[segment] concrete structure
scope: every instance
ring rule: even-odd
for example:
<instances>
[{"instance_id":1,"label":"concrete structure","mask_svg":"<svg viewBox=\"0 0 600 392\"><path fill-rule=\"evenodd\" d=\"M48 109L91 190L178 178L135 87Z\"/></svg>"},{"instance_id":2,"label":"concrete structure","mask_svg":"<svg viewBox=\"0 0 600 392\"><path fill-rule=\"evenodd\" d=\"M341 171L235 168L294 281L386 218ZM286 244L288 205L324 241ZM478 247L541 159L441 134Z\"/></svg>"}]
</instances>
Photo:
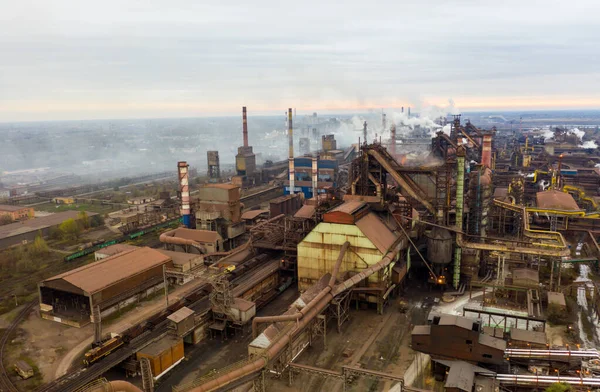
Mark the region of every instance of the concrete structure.
<instances>
[{"instance_id":1,"label":"concrete structure","mask_svg":"<svg viewBox=\"0 0 600 392\"><path fill-rule=\"evenodd\" d=\"M220 178L220 162L219 155L218 151L207 151L207 159L208 169L207 173L209 178L209 182L218 182Z\"/></svg>"},{"instance_id":2,"label":"concrete structure","mask_svg":"<svg viewBox=\"0 0 600 392\"><path fill-rule=\"evenodd\" d=\"M464 317L443 314L438 316L430 316L429 325L418 325L413 328L412 335L412 348L417 351L424 352L435 358L454 358L469 361L498 365L504 363L504 351L506 347L506 341L482 333L481 323Z\"/></svg>"},{"instance_id":3,"label":"concrete structure","mask_svg":"<svg viewBox=\"0 0 600 392\"><path fill-rule=\"evenodd\" d=\"M257 223L257 222L261 220L268 219L269 217L269 210L249 210L251 211L247 211L242 214L241 219L245 222L246 226L246 227L250 227Z\"/></svg>"},{"instance_id":4,"label":"concrete structure","mask_svg":"<svg viewBox=\"0 0 600 392\"><path fill-rule=\"evenodd\" d=\"M294 189L292 193L289 180L284 182L284 194L303 193L306 199L314 198L314 189L317 188L319 193L323 193L328 188L334 188L337 184L338 168L338 161L334 158L322 157L324 158L302 157L298 157L293 159L294 175ZM343 150L339 152L343 157ZM288 174L291 179L291 174L289 171Z\"/></svg>"},{"instance_id":5,"label":"concrete structure","mask_svg":"<svg viewBox=\"0 0 600 392\"><path fill-rule=\"evenodd\" d=\"M34 209L31 207L22 206L14 205L0 205L0 217L7 216L13 221L19 221L28 219L34 217Z\"/></svg>"},{"instance_id":6,"label":"concrete structure","mask_svg":"<svg viewBox=\"0 0 600 392\"><path fill-rule=\"evenodd\" d=\"M554 305L559 307L559 309L566 311L566 303L564 294L559 292L549 292L547 293L548 297L548 305Z\"/></svg>"},{"instance_id":7,"label":"concrete structure","mask_svg":"<svg viewBox=\"0 0 600 392\"><path fill-rule=\"evenodd\" d=\"M539 289L539 274L537 270L530 269L526 268L515 268L512 272L512 285L520 287L532 288Z\"/></svg>"},{"instance_id":8,"label":"concrete structure","mask_svg":"<svg viewBox=\"0 0 600 392\"><path fill-rule=\"evenodd\" d=\"M43 318L75 326L83 326L92 320L92 309L99 308L101 317L105 317L159 290L163 285L163 268L172 266L171 258L154 249L143 247L118 254L47 279L38 284L41 314Z\"/></svg>"},{"instance_id":9,"label":"concrete structure","mask_svg":"<svg viewBox=\"0 0 600 392\"><path fill-rule=\"evenodd\" d=\"M6 225L0 226L0 249L5 249L12 246L26 244L34 241L36 237L40 235L45 238L50 234L51 229L56 228L65 221L70 219L79 220L79 211L65 211L43 217L31 219ZM87 212L88 218L92 218L99 214Z\"/></svg>"},{"instance_id":10,"label":"concrete structure","mask_svg":"<svg viewBox=\"0 0 600 392\"><path fill-rule=\"evenodd\" d=\"M189 187L189 165L184 161L180 161L177 166L178 168L179 192L179 196L181 203L181 208L180 213L182 217L184 225L188 228L193 228L191 220L190 192Z\"/></svg>"},{"instance_id":11,"label":"concrete structure","mask_svg":"<svg viewBox=\"0 0 600 392\"><path fill-rule=\"evenodd\" d=\"M236 171L237 175L242 177L254 174L256 170L256 159L252 146L249 145L248 140L247 115L246 108L247 107L243 107L243 145L238 148L238 153L236 156Z\"/></svg>"},{"instance_id":12,"label":"concrete structure","mask_svg":"<svg viewBox=\"0 0 600 392\"><path fill-rule=\"evenodd\" d=\"M230 243L245 232L245 226L244 222L241 218L242 212L242 204L240 200L240 187L232 184L209 184L199 188L199 201L196 211L196 227L201 230L216 231L226 241Z\"/></svg>"},{"instance_id":13,"label":"concrete structure","mask_svg":"<svg viewBox=\"0 0 600 392\"><path fill-rule=\"evenodd\" d=\"M539 349L547 349L547 338L545 332L525 330L515 328L511 328L509 335L509 342L510 348Z\"/></svg>"},{"instance_id":14,"label":"concrete structure","mask_svg":"<svg viewBox=\"0 0 600 392\"><path fill-rule=\"evenodd\" d=\"M217 231L203 230L196 230L184 228L179 228L166 232L161 235L160 240L165 243L165 248L168 250L181 250L187 253L200 253L204 254L218 252L224 250L222 237Z\"/></svg>"},{"instance_id":15,"label":"concrete structure","mask_svg":"<svg viewBox=\"0 0 600 392\"><path fill-rule=\"evenodd\" d=\"M331 134L332 135L323 135L322 138L322 150L325 151L336 150L337 148L337 143L335 139L335 136Z\"/></svg>"},{"instance_id":16,"label":"concrete structure","mask_svg":"<svg viewBox=\"0 0 600 392\"><path fill-rule=\"evenodd\" d=\"M379 262L386 253L398 239L398 234L394 232L395 228L387 226L376 214L370 211L366 203L360 202L347 202L324 215L324 221L318 224L298 245L298 284L301 291L305 290L312 286L325 274L332 271L342 246L347 240L350 244L350 251L346 252L339 271L338 279L347 274L356 273ZM365 282L364 286L355 295L355 299L380 304L382 298L392 284L392 272L397 260L377 274L371 275ZM398 278L401 282L404 276Z\"/></svg>"},{"instance_id":17,"label":"concrete structure","mask_svg":"<svg viewBox=\"0 0 600 392\"><path fill-rule=\"evenodd\" d=\"M137 197L131 198L127 200L127 203L131 205L142 205L150 203L156 200L156 198L149 196L140 196L142 197Z\"/></svg>"},{"instance_id":18,"label":"concrete structure","mask_svg":"<svg viewBox=\"0 0 600 392\"><path fill-rule=\"evenodd\" d=\"M192 330L195 326L194 317L194 311L184 306L172 314L167 317L169 323L168 328L173 331L178 337L182 337Z\"/></svg>"}]
</instances>

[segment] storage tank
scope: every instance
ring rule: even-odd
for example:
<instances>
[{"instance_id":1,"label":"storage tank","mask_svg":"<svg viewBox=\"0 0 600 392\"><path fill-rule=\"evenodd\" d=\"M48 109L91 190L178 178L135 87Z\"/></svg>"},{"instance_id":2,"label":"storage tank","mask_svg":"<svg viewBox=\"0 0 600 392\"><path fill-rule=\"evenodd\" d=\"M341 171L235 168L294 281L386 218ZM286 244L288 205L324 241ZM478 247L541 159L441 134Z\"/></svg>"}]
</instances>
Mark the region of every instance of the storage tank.
<instances>
[{"instance_id":1,"label":"storage tank","mask_svg":"<svg viewBox=\"0 0 600 392\"><path fill-rule=\"evenodd\" d=\"M449 264L452 260L453 239L452 236L448 230L440 227L434 227L430 232L426 234L427 240L427 257L430 262L438 264Z\"/></svg>"}]
</instances>

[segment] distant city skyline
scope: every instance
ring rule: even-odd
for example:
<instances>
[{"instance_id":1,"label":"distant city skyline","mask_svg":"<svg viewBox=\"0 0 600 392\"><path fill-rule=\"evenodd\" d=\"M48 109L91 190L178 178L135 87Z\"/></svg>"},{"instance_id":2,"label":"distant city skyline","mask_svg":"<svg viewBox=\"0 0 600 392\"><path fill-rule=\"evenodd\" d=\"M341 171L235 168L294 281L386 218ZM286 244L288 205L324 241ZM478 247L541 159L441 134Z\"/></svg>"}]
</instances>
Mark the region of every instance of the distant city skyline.
<instances>
[{"instance_id":1,"label":"distant city skyline","mask_svg":"<svg viewBox=\"0 0 600 392\"><path fill-rule=\"evenodd\" d=\"M164 1L41 1L2 2L0 46L0 122L23 121L193 117L236 115L243 104L255 115L275 115L292 106L300 112L340 113L406 106L446 106L451 98L460 111L502 110L600 109L600 73L596 65L600 53L598 13L600 1L580 0L576 4L560 1L519 1L487 2L468 0L451 2L439 0L367 3L351 0L336 5L310 0L295 3L260 0L251 3L180 0Z\"/></svg>"}]
</instances>

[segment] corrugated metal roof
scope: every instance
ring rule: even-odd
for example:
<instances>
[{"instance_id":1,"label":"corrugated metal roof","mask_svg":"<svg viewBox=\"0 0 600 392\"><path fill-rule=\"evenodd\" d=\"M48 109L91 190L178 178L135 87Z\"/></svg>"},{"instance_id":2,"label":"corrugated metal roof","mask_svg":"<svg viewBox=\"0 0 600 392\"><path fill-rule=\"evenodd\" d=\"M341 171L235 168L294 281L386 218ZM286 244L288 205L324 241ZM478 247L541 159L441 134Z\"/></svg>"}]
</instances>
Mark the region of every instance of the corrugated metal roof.
<instances>
[{"instance_id":1,"label":"corrugated metal roof","mask_svg":"<svg viewBox=\"0 0 600 392\"><path fill-rule=\"evenodd\" d=\"M195 241L200 242L214 243L218 240L222 240L222 237L216 231L200 230L183 228L179 228L174 230L174 237L178 237Z\"/></svg>"},{"instance_id":2,"label":"corrugated metal roof","mask_svg":"<svg viewBox=\"0 0 600 392\"><path fill-rule=\"evenodd\" d=\"M216 188L229 190L232 189L239 188L239 186L233 184L227 183L224 183L220 184L207 184L202 187L209 188Z\"/></svg>"},{"instance_id":3,"label":"corrugated metal roof","mask_svg":"<svg viewBox=\"0 0 600 392\"><path fill-rule=\"evenodd\" d=\"M454 388L459 389L463 391L472 392L475 373L472 365L461 361L457 361L451 365L449 370L444 388Z\"/></svg>"},{"instance_id":4,"label":"corrugated metal roof","mask_svg":"<svg viewBox=\"0 0 600 392\"><path fill-rule=\"evenodd\" d=\"M184 264L188 263L193 260L197 259L202 258L202 255L197 254L193 253L187 253L183 252L171 251L160 249L156 250L170 258L174 264Z\"/></svg>"},{"instance_id":5,"label":"corrugated metal roof","mask_svg":"<svg viewBox=\"0 0 600 392\"><path fill-rule=\"evenodd\" d=\"M244 212L241 216L241 219L247 220L251 220L256 218L262 214L269 214L269 210L250 210L252 211L248 211Z\"/></svg>"},{"instance_id":6,"label":"corrugated metal roof","mask_svg":"<svg viewBox=\"0 0 600 392\"><path fill-rule=\"evenodd\" d=\"M500 350L505 350L506 348L506 343L503 339L495 338L485 334L480 334L479 337L479 343L486 346L494 348Z\"/></svg>"},{"instance_id":7,"label":"corrugated metal roof","mask_svg":"<svg viewBox=\"0 0 600 392\"><path fill-rule=\"evenodd\" d=\"M571 195L567 193L555 190L550 190L548 191L538 192L536 195L537 202L537 206L540 208L561 210L568 211L577 211L581 210Z\"/></svg>"},{"instance_id":8,"label":"corrugated metal roof","mask_svg":"<svg viewBox=\"0 0 600 392\"><path fill-rule=\"evenodd\" d=\"M396 240L397 236L389 230L389 229L379 218L375 213L371 212L356 222L355 224L361 231L377 248L380 252L385 253L393 244Z\"/></svg>"},{"instance_id":9,"label":"corrugated metal roof","mask_svg":"<svg viewBox=\"0 0 600 392\"><path fill-rule=\"evenodd\" d=\"M255 303L250 301L245 300L242 298L234 298L233 308L238 309L243 312L245 312L255 306Z\"/></svg>"},{"instance_id":10,"label":"corrugated metal roof","mask_svg":"<svg viewBox=\"0 0 600 392\"><path fill-rule=\"evenodd\" d=\"M523 329L511 328L510 333L511 340L515 340L539 344L547 344L546 335L544 332L524 330Z\"/></svg>"},{"instance_id":11,"label":"corrugated metal roof","mask_svg":"<svg viewBox=\"0 0 600 392\"><path fill-rule=\"evenodd\" d=\"M97 250L95 253L103 255L111 256L127 251L137 249L140 247L132 245L124 244L116 244Z\"/></svg>"},{"instance_id":12,"label":"corrugated metal roof","mask_svg":"<svg viewBox=\"0 0 600 392\"><path fill-rule=\"evenodd\" d=\"M355 212L366 205L366 203L361 201L348 201L333 209L331 212L345 212L343 213L351 214Z\"/></svg>"},{"instance_id":13,"label":"corrugated metal roof","mask_svg":"<svg viewBox=\"0 0 600 392\"><path fill-rule=\"evenodd\" d=\"M303 218L308 219L313 217L316 209L316 207L312 205L303 205L294 215L295 218Z\"/></svg>"},{"instance_id":14,"label":"corrugated metal roof","mask_svg":"<svg viewBox=\"0 0 600 392\"><path fill-rule=\"evenodd\" d=\"M49 282L57 280L63 280L91 295L117 283L155 267L168 263L171 259L158 251L147 247L143 247L138 249L127 251L75 269L53 277L46 280L43 282Z\"/></svg>"},{"instance_id":15,"label":"corrugated metal roof","mask_svg":"<svg viewBox=\"0 0 600 392\"><path fill-rule=\"evenodd\" d=\"M184 306L172 314L167 317L167 319L176 323L178 323L191 316L194 314L194 311Z\"/></svg>"},{"instance_id":16,"label":"corrugated metal roof","mask_svg":"<svg viewBox=\"0 0 600 392\"><path fill-rule=\"evenodd\" d=\"M472 330L474 321L468 318L454 315L444 314L440 317L439 325L454 325L468 330Z\"/></svg>"},{"instance_id":17,"label":"corrugated metal roof","mask_svg":"<svg viewBox=\"0 0 600 392\"><path fill-rule=\"evenodd\" d=\"M412 335L429 335L431 332L431 326L427 325L417 325L413 327Z\"/></svg>"}]
</instances>

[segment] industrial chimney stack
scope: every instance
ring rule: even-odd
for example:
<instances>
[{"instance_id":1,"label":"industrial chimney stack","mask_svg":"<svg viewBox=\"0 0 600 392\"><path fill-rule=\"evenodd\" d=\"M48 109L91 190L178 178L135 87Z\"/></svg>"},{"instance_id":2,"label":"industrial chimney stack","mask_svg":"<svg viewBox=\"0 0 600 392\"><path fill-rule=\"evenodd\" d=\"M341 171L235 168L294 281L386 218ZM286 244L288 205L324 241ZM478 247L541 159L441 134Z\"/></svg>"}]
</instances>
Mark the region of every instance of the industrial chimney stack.
<instances>
[{"instance_id":1,"label":"industrial chimney stack","mask_svg":"<svg viewBox=\"0 0 600 392\"><path fill-rule=\"evenodd\" d=\"M292 112L292 108L288 108L288 130L289 152L289 183L290 189L289 193L294 195L295 183L295 178L294 159L293 136Z\"/></svg>"},{"instance_id":2,"label":"industrial chimney stack","mask_svg":"<svg viewBox=\"0 0 600 392\"><path fill-rule=\"evenodd\" d=\"M247 111L245 106L241 109L243 109L243 145L244 147L248 147L249 143L248 142L248 137L247 118Z\"/></svg>"},{"instance_id":3,"label":"industrial chimney stack","mask_svg":"<svg viewBox=\"0 0 600 392\"><path fill-rule=\"evenodd\" d=\"M190 203L189 180L189 165L184 161L179 161L178 164L178 176L180 189L181 201L181 208L180 212L183 219L183 223L187 228L191 228L191 218Z\"/></svg>"},{"instance_id":4,"label":"industrial chimney stack","mask_svg":"<svg viewBox=\"0 0 600 392\"><path fill-rule=\"evenodd\" d=\"M367 145L367 123L368 122L364 121L363 128L363 134L364 144Z\"/></svg>"}]
</instances>

